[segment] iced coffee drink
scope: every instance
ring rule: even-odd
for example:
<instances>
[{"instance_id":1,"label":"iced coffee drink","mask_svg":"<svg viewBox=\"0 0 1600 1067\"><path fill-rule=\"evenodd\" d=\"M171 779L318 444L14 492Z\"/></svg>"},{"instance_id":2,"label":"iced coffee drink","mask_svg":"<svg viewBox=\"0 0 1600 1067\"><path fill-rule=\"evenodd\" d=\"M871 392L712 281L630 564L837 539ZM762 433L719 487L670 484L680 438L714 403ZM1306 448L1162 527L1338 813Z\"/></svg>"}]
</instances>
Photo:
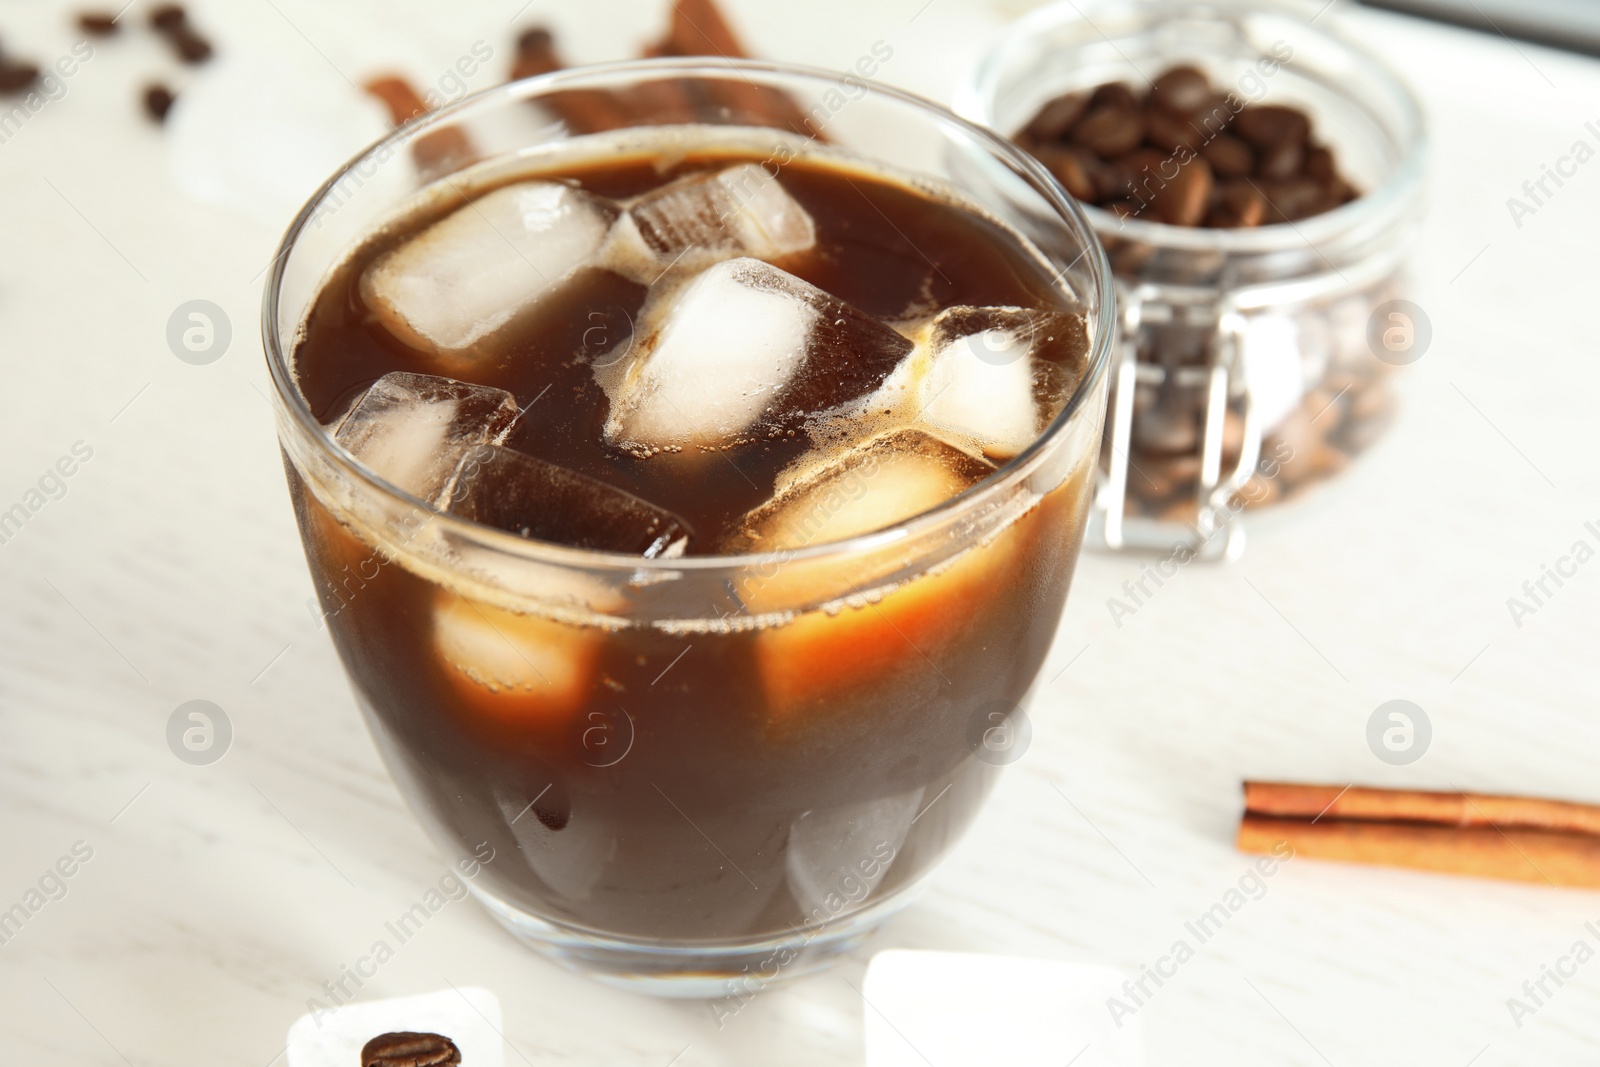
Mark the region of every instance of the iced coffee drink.
<instances>
[{"instance_id":1,"label":"iced coffee drink","mask_svg":"<svg viewBox=\"0 0 1600 1067\"><path fill-rule=\"evenodd\" d=\"M1054 636L1088 508L1099 417L1099 294L1075 291L1038 238L964 190L830 144L709 127L669 126L586 137L461 173L414 196L337 258L312 290L285 365L325 462L290 461L291 488L323 614L382 751L407 797L439 841L492 845L496 857L472 886L499 919L543 948L613 976L693 970L699 974L793 968L920 880L964 831L1005 759L997 754Z\"/></svg>"}]
</instances>

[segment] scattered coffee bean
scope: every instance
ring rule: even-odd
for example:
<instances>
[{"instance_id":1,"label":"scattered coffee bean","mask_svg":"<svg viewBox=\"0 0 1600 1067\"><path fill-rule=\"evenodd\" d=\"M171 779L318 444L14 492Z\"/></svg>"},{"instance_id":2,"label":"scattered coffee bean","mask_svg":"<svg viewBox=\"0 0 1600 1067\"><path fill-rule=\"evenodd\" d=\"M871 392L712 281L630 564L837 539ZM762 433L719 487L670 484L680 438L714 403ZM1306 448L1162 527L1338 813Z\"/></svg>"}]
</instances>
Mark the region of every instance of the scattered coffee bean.
<instances>
[{"instance_id":1,"label":"scattered coffee bean","mask_svg":"<svg viewBox=\"0 0 1600 1067\"><path fill-rule=\"evenodd\" d=\"M1196 67L1174 66L1157 77L1143 99L1122 82L1107 82L1087 92L1072 92L1045 103L1015 139L1044 162L1074 197L1127 217L1176 225L1239 228L1289 222L1333 209L1356 197L1355 189L1340 175L1332 151L1311 141L1311 120L1298 109L1277 105L1240 105L1236 99L1219 95ZM1240 180L1256 187L1248 194L1234 184Z\"/></svg>"},{"instance_id":2,"label":"scattered coffee bean","mask_svg":"<svg viewBox=\"0 0 1600 1067\"><path fill-rule=\"evenodd\" d=\"M31 88L40 80L40 70L35 64L0 59L0 93L20 93Z\"/></svg>"},{"instance_id":3,"label":"scattered coffee bean","mask_svg":"<svg viewBox=\"0 0 1600 1067\"><path fill-rule=\"evenodd\" d=\"M148 18L151 26L162 32L171 32L185 25L187 21L187 12L181 4L168 3L157 6L150 11Z\"/></svg>"},{"instance_id":4,"label":"scattered coffee bean","mask_svg":"<svg viewBox=\"0 0 1600 1067\"><path fill-rule=\"evenodd\" d=\"M77 18L77 25L82 32L92 36L103 37L112 35L118 32L119 26L116 14L104 12L85 12L79 14Z\"/></svg>"},{"instance_id":5,"label":"scattered coffee bean","mask_svg":"<svg viewBox=\"0 0 1600 1067\"><path fill-rule=\"evenodd\" d=\"M179 4L163 4L152 10L149 16L150 24L167 39L181 61L187 64L198 64L210 59L214 52L212 44L190 23L185 8Z\"/></svg>"},{"instance_id":6,"label":"scattered coffee bean","mask_svg":"<svg viewBox=\"0 0 1600 1067\"><path fill-rule=\"evenodd\" d=\"M157 123L163 123L175 100L175 96L169 88L161 84L152 84L145 89L143 95L143 106L148 116Z\"/></svg>"},{"instance_id":7,"label":"scattered coffee bean","mask_svg":"<svg viewBox=\"0 0 1600 1067\"><path fill-rule=\"evenodd\" d=\"M461 1063L461 1055L456 1045L447 1037L433 1033L397 1032L378 1036L367 1042L361 1051L360 1067L458 1067Z\"/></svg>"},{"instance_id":8,"label":"scattered coffee bean","mask_svg":"<svg viewBox=\"0 0 1600 1067\"><path fill-rule=\"evenodd\" d=\"M208 40L190 28L183 26L169 34L169 40L181 60L188 64L198 64L206 61L213 55L214 49Z\"/></svg>"}]
</instances>

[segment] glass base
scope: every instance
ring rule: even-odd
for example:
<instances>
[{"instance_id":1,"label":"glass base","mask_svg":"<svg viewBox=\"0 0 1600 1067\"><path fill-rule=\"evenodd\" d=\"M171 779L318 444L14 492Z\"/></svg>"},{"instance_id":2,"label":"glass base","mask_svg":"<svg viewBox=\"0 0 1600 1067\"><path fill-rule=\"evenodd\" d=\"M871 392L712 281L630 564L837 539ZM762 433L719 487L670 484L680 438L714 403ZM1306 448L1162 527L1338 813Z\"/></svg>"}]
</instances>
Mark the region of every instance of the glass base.
<instances>
[{"instance_id":1,"label":"glass base","mask_svg":"<svg viewBox=\"0 0 1600 1067\"><path fill-rule=\"evenodd\" d=\"M628 940L561 925L536 917L474 886L471 892L496 920L522 943L544 956L604 984L647 995L686 999L747 999L772 986L821 971L865 942L887 919L911 902L904 892L817 927L798 927L793 934L765 939L672 945L650 940Z\"/></svg>"}]
</instances>

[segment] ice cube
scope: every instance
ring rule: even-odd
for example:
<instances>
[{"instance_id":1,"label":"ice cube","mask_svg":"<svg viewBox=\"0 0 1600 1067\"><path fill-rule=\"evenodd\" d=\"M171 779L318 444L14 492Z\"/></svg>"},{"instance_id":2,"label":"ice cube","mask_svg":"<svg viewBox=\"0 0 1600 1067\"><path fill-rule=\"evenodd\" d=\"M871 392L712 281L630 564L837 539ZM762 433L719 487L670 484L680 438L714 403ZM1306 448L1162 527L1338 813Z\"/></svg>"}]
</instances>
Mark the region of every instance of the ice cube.
<instances>
[{"instance_id":1,"label":"ice cube","mask_svg":"<svg viewBox=\"0 0 1600 1067\"><path fill-rule=\"evenodd\" d=\"M981 308L960 307L948 309L935 317L931 339L932 360L921 387L921 422L932 427L978 440L990 456L1013 456L1025 449L1039 433L1040 413L1034 390L1035 359L1047 346L1072 345L1082 334L1082 320L1070 315L1017 308Z\"/></svg>"},{"instance_id":2,"label":"ice cube","mask_svg":"<svg viewBox=\"0 0 1600 1067\"><path fill-rule=\"evenodd\" d=\"M517 859L526 864L548 888L567 902L589 901L605 880L606 872L619 850L619 841L615 827L600 807L572 803L565 783L552 774L552 781L536 782L523 792L511 792L496 798L518 845Z\"/></svg>"},{"instance_id":3,"label":"ice cube","mask_svg":"<svg viewBox=\"0 0 1600 1067\"><path fill-rule=\"evenodd\" d=\"M592 259L606 238L618 211L615 205L570 186L554 182L532 181L504 186L470 202L379 259L364 273L360 289L369 308L391 333L413 347L454 360L473 358L475 346Z\"/></svg>"},{"instance_id":4,"label":"ice cube","mask_svg":"<svg viewBox=\"0 0 1600 1067\"><path fill-rule=\"evenodd\" d=\"M389 483L429 503L435 503L448 486L459 459L473 447L501 441L520 411L514 396L506 391L418 373L390 372L373 384L336 426L332 436L363 465Z\"/></svg>"},{"instance_id":5,"label":"ice cube","mask_svg":"<svg viewBox=\"0 0 1600 1067\"><path fill-rule=\"evenodd\" d=\"M1084 321L1076 315L1019 308L957 306L939 313L928 327L926 342L891 374L864 407L873 411L898 409L906 420L979 447L990 458L1007 459L1019 453L1036 438L1042 421L1038 382L1043 375L1052 394L1066 384L1062 374L1079 373L1088 348ZM1067 368L1062 373L1048 373L1051 366Z\"/></svg>"},{"instance_id":6,"label":"ice cube","mask_svg":"<svg viewBox=\"0 0 1600 1067\"><path fill-rule=\"evenodd\" d=\"M529 538L593 550L660 558L682 556L692 533L687 522L674 514L604 482L505 447L486 445L469 450L458 463L446 511Z\"/></svg>"},{"instance_id":7,"label":"ice cube","mask_svg":"<svg viewBox=\"0 0 1600 1067\"><path fill-rule=\"evenodd\" d=\"M785 859L787 882L794 898L806 912L834 897L844 900L851 911L863 906L891 867L923 805L924 789L919 789L858 803L806 811L791 822Z\"/></svg>"},{"instance_id":8,"label":"ice cube","mask_svg":"<svg viewBox=\"0 0 1600 1067\"><path fill-rule=\"evenodd\" d=\"M629 206L624 227L631 225L641 248L656 262L667 265L682 258L705 261L741 255L770 260L809 249L815 244L815 228L811 217L786 191L778 178L755 163L734 166L718 172L696 174L644 195Z\"/></svg>"},{"instance_id":9,"label":"ice cube","mask_svg":"<svg viewBox=\"0 0 1600 1067\"><path fill-rule=\"evenodd\" d=\"M795 276L759 260L740 257L711 266L680 291L663 298L646 310L647 324L635 346L634 361L614 393L605 436L615 445L655 447L690 445L717 446L795 421L800 415L829 410L873 391L914 346L896 331Z\"/></svg>"},{"instance_id":10,"label":"ice cube","mask_svg":"<svg viewBox=\"0 0 1600 1067\"><path fill-rule=\"evenodd\" d=\"M736 587L746 609L754 615L792 610L820 589L857 594L831 610L811 610L756 632L757 662L773 727L787 728L837 706L843 694L897 684L904 672L944 656L967 618L1009 580L1003 569L1016 561L1020 523L1014 522L989 541L974 544L931 571L886 589L855 588L851 562L793 559ZM745 531L727 546L731 550L767 551L802 548L878 530L926 511L972 486L994 471L995 467L917 429L889 432L790 478L777 497L748 517ZM1018 515L1028 507L1019 497Z\"/></svg>"},{"instance_id":11,"label":"ice cube","mask_svg":"<svg viewBox=\"0 0 1600 1067\"><path fill-rule=\"evenodd\" d=\"M604 632L596 627L561 621L536 614L517 612L441 588L435 598L432 633L434 646L459 697L459 705L481 727L499 736L565 725L589 696L594 678L594 667Z\"/></svg>"},{"instance_id":12,"label":"ice cube","mask_svg":"<svg viewBox=\"0 0 1600 1067\"><path fill-rule=\"evenodd\" d=\"M994 466L915 428L885 433L841 454L804 460L782 480L776 497L746 517L743 530L726 546L732 551L777 551L842 540L889 526L927 510L977 483L994 470Z\"/></svg>"}]
</instances>

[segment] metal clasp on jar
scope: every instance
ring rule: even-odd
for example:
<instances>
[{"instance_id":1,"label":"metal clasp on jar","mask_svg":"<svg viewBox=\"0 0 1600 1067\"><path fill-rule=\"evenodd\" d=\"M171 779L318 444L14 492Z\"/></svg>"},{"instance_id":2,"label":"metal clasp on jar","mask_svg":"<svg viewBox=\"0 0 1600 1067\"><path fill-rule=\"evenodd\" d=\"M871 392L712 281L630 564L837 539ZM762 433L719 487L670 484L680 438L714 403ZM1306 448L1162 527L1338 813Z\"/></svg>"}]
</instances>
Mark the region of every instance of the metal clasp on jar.
<instances>
[{"instance_id":1,"label":"metal clasp on jar","mask_svg":"<svg viewBox=\"0 0 1600 1067\"><path fill-rule=\"evenodd\" d=\"M1219 290L1215 287L1118 281L1121 332L1099 484L1088 533L1090 543L1110 550L1187 551L1202 559L1238 558L1246 544L1242 510L1279 499L1290 471L1296 485L1337 472L1345 452L1330 450L1327 438L1306 431L1337 406L1340 420L1358 415L1368 423L1387 410L1377 382L1384 369L1364 353L1365 316L1394 286L1404 249L1398 244L1343 267L1286 280ZM1133 499L1170 501L1159 515L1128 514ZM1364 366L1368 388L1357 389L1348 367ZM1371 428L1350 435L1350 452L1362 446Z\"/></svg>"}]
</instances>

